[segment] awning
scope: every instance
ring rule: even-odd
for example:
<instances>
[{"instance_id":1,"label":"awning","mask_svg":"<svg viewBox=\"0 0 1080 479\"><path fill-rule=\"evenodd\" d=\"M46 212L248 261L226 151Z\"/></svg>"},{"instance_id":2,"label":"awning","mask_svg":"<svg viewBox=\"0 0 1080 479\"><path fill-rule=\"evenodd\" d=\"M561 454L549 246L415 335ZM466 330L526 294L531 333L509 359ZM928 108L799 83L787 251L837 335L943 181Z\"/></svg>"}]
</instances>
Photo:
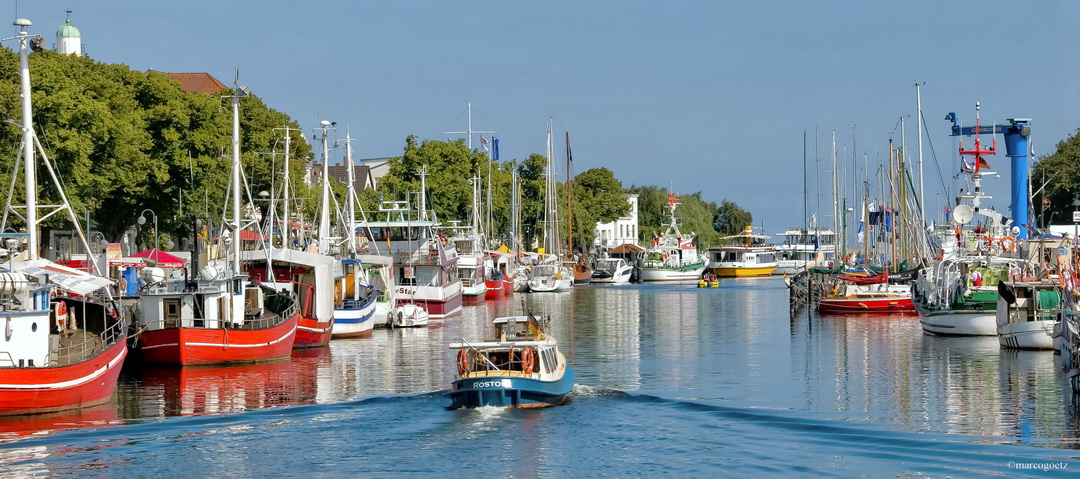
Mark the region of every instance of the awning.
<instances>
[{"instance_id":1,"label":"awning","mask_svg":"<svg viewBox=\"0 0 1080 479\"><path fill-rule=\"evenodd\" d=\"M42 279L48 278L48 281L56 285L60 290L79 295L87 295L97 290L113 284L112 280L60 265L45 259L38 259L33 261L17 262L12 265L12 270Z\"/></svg>"},{"instance_id":2,"label":"awning","mask_svg":"<svg viewBox=\"0 0 1080 479\"><path fill-rule=\"evenodd\" d=\"M150 266L155 266L163 268L183 268L185 264L185 260L182 259L165 252L156 249L152 249L137 253L131 256L134 258L145 258Z\"/></svg>"}]
</instances>

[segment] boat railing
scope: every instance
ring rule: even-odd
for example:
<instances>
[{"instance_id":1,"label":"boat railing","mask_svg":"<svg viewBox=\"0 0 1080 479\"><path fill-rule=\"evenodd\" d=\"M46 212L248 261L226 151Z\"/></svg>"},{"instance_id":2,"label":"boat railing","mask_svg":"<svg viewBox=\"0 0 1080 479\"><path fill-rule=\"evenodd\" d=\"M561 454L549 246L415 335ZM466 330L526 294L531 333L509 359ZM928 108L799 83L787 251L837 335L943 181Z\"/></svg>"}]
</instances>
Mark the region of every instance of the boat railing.
<instances>
[{"instance_id":1,"label":"boat railing","mask_svg":"<svg viewBox=\"0 0 1080 479\"><path fill-rule=\"evenodd\" d=\"M56 347L50 351L48 360L45 364L56 366L61 366L79 363L95 355L124 338L126 327L119 321L115 321L99 334L82 330L73 330L61 334Z\"/></svg>"}]
</instances>

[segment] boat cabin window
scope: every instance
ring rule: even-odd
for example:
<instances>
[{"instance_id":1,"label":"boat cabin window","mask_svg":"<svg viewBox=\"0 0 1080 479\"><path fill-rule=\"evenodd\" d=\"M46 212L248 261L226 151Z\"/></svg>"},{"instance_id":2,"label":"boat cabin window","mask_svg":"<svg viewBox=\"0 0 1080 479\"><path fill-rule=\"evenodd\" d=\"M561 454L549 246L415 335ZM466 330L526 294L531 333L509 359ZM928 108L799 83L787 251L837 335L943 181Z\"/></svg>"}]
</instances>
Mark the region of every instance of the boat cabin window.
<instances>
[{"instance_id":1,"label":"boat cabin window","mask_svg":"<svg viewBox=\"0 0 1080 479\"><path fill-rule=\"evenodd\" d=\"M544 372L551 373L555 371L556 356L554 348L540 348L541 366Z\"/></svg>"}]
</instances>

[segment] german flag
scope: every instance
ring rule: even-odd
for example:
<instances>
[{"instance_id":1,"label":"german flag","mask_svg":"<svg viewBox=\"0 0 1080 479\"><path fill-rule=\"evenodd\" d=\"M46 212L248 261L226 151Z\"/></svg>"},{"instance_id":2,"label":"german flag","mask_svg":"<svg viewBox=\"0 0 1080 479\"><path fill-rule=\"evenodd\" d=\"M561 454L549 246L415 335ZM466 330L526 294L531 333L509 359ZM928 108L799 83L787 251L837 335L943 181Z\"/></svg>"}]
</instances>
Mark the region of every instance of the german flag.
<instances>
[{"instance_id":1,"label":"german flag","mask_svg":"<svg viewBox=\"0 0 1080 479\"><path fill-rule=\"evenodd\" d=\"M536 339L541 339L542 331L535 317L530 313L527 319L527 325L531 333Z\"/></svg>"}]
</instances>

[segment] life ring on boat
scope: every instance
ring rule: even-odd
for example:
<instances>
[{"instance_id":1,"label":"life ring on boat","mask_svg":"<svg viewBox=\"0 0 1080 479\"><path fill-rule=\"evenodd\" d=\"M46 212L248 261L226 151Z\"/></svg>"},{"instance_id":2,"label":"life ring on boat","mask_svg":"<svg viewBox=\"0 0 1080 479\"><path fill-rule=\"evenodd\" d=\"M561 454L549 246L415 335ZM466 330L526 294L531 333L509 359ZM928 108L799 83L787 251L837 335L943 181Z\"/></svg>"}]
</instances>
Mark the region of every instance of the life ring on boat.
<instances>
[{"instance_id":1,"label":"life ring on boat","mask_svg":"<svg viewBox=\"0 0 1080 479\"><path fill-rule=\"evenodd\" d=\"M458 371L459 375L465 375L468 371L468 352L464 349L460 349L458 355L457 360Z\"/></svg>"},{"instance_id":2,"label":"life ring on boat","mask_svg":"<svg viewBox=\"0 0 1080 479\"><path fill-rule=\"evenodd\" d=\"M999 242L1003 250L1007 252L1010 252L1014 250L1016 245L1015 239L1010 236L1002 237Z\"/></svg>"},{"instance_id":3,"label":"life ring on boat","mask_svg":"<svg viewBox=\"0 0 1080 479\"><path fill-rule=\"evenodd\" d=\"M532 349L524 348L521 354L521 360L525 374L532 374L535 364L535 359L534 354Z\"/></svg>"},{"instance_id":4,"label":"life ring on boat","mask_svg":"<svg viewBox=\"0 0 1080 479\"><path fill-rule=\"evenodd\" d=\"M62 299L55 304L55 319L58 330L62 332L66 329L68 317L68 313L67 309L66 304Z\"/></svg>"}]
</instances>

